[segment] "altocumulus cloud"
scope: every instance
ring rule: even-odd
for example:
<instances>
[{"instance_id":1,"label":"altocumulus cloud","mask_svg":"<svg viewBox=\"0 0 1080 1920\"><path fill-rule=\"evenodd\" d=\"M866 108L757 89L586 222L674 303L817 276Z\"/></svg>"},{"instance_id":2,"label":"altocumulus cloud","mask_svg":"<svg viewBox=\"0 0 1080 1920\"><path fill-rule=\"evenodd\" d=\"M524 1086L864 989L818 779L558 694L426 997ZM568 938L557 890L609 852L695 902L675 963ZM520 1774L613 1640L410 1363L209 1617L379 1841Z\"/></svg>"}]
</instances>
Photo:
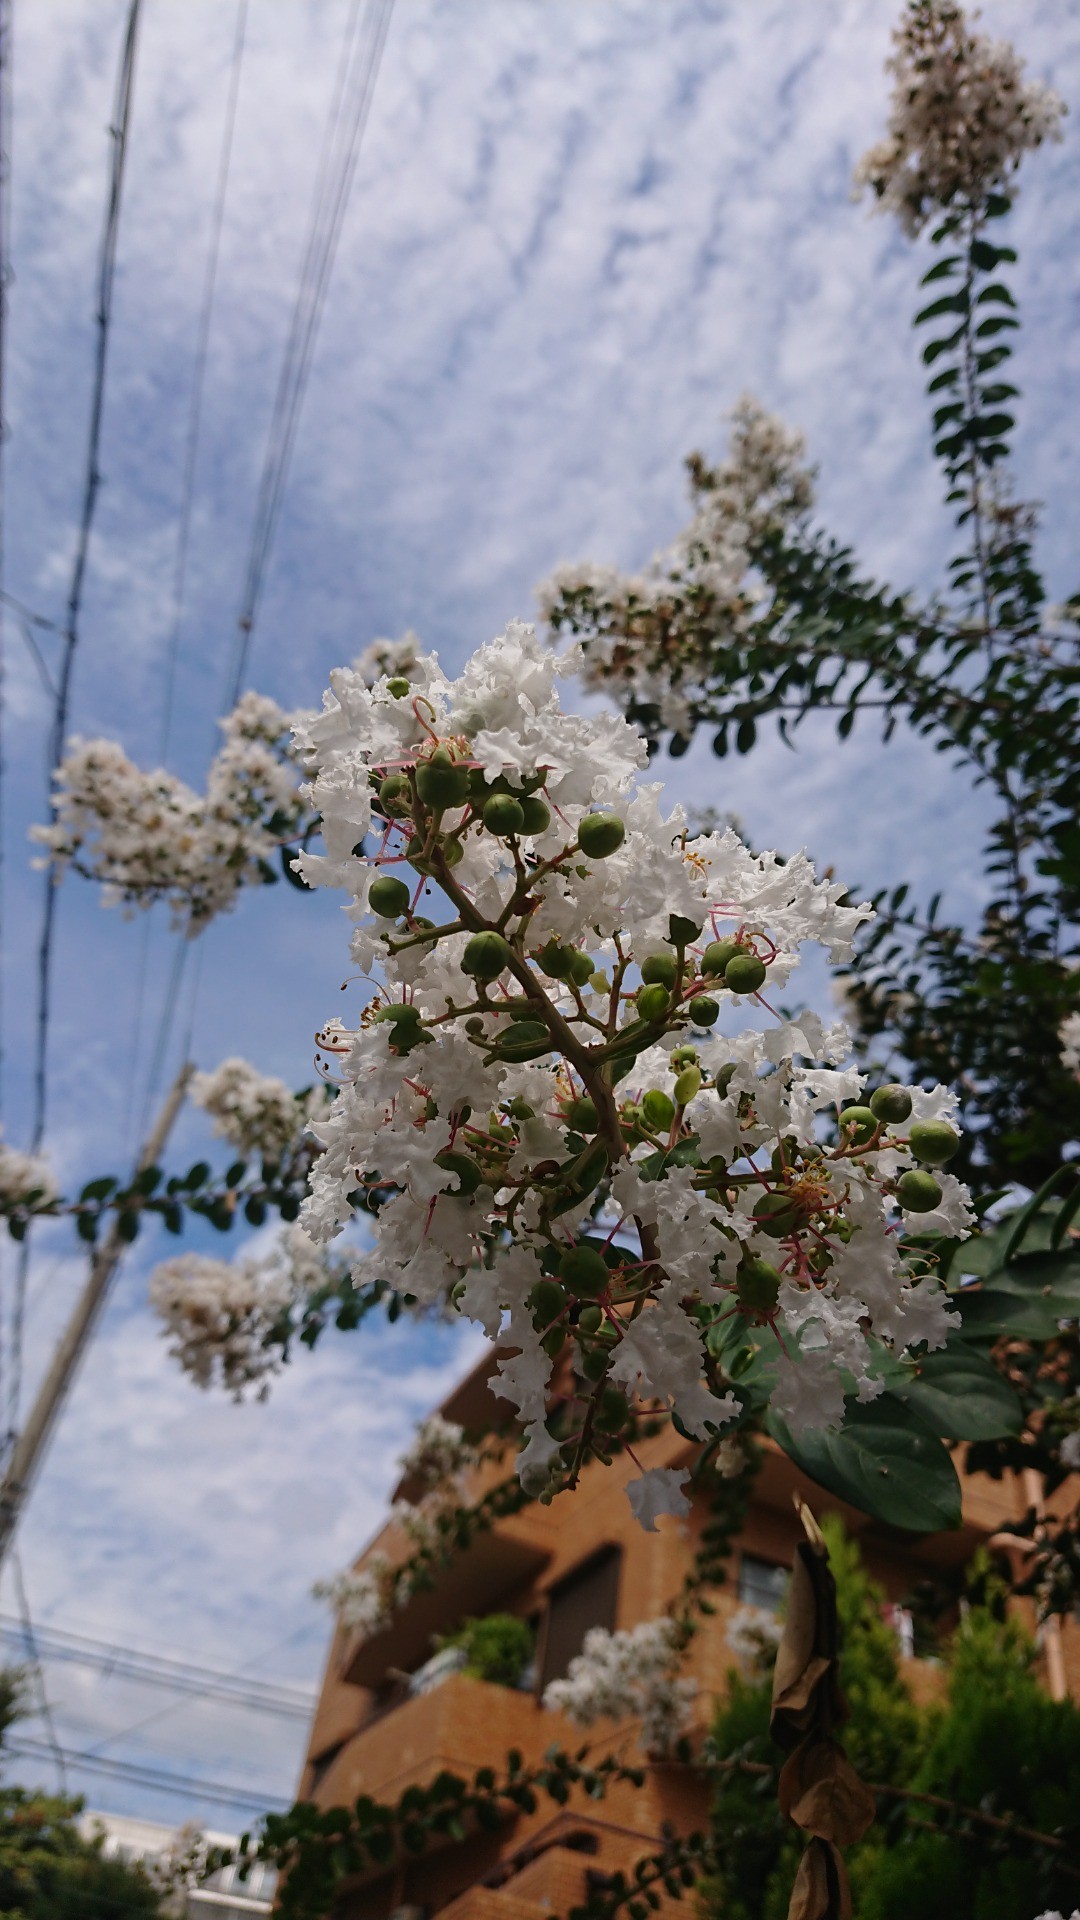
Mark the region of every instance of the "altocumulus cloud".
<instances>
[{"instance_id":1,"label":"altocumulus cloud","mask_svg":"<svg viewBox=\"0 0 1080 1920\"><path fill-rule=\"evenodd\" d=\"M564 557L637 564L677 529L684 511L681 457L692 446L720 447L722 414L745 386L807 432L828 523L898 585L930 580L947 547L926 447L920 368L908 326L919 256L848 200L852 163L880 128L891 7L827 0L817 6L552 0L409 0L396 10L325 316L253 659L251 682L286 702L316 702L330 667L377 635L413 626L454 665L512 615L530 613L533 583ZM265 1653L262 1671L314 1675L325 1621L306 1597L311 1579L348 1559L376 1519L409 1425L466 1362L471 1336L383 1328L299 1358L264 1407L234 1408L199 1395L171 1370L143 1302L145 1268L134 1263L105 1320L28 1515L22 1548L34 1604L52 1620L237 1666ZM103 491L92 554L73 726L118 736L137 759L155 758L189 383L232 29L231 9L201 4L147 8L140 51L107 400ZM345 9L343 0L252 6L210 358L171 763L190 779L202 775L222 698L257 480ZM94 265L122 0L54 0L19 16L9 394L7 586L48 616L59 613L70 563L86 424ZM735 775L711 762L704 742L670 771L676 793L737 811L758 844L807 844L853 881L928 880L939 851L934 814L947 804L958 868L972 869L982 809L918 743L854 741L836 763L825 732L809 732L798 756L769 744ZM138 1119L172 947L158 925L144 941L73 879L64 891L54 1043L56 1160L87 1178ZM332 901L246 899L185 971L180 1018L204 1067L237 1050L297 1085L310 1078L311 1033L338 1002L346 934ZM1072 122L1064 145L1030 163L1014 224L1030 342L1016 362L1026 394L1018 473L1024 495L1061 500L1071 438L1060 392L1077 359L1063 321L1078 275ZM9 640L8 939L8 1131L18 1139L36 891L25 873L25 824L40 817L44 700L15 635ZM106 1749L290 1791L298 1743L189 1707ZM986 27L1019 38L1033 70L1080 100L1080 50L1049 0L1019 9L986 5ZM157 1703L55 1670L62 1735L77 1747L117 1732ZM76 1261L43 1255L33 1287L29 1375L40 1369L80 1275ZM1046 537L1053 592L1066 590L1066 524L1051 515ZM206 1133L190 1119L176 1148L196 1158ZM975 881L956 881L959 904L973 905Z\"/></svg>"}]
</instances>

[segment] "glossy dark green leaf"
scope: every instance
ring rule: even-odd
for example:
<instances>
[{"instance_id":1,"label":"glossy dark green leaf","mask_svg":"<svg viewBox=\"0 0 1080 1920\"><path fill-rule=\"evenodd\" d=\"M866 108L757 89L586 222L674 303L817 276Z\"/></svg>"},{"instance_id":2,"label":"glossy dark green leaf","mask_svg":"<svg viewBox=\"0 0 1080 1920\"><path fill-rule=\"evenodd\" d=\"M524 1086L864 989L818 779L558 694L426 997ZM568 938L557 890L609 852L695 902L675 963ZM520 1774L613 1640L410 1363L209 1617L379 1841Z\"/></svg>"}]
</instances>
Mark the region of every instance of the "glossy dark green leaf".
<instances>
[{"instance_id":1,"label":"glossy dark green leaf","mask_svg":"<svg viewBox=\"0 0 1080 1920\"><path fill-rule=\"evenodd\" d=\"M796 1440L777 1414L767 1415L766 1428L794 1463L821 1487L884 1524L913 1532L931 1532L959 1525L961 1514L960 1486L947 1448L905 1407L888 1392L867 1405L849 1404L844 1426L839 1432L814 1431Z\"/></svg>"},{"instance_id":2,"label":"glossy dark green leaf","mask_svg":"<svg viewBox=\"0 0 1080 1920\"><path fill-rule=\"evenodd\" d=\"M892 1395L916 1414L936 1435L947 1440L993 1439L1021 1431L1024 1416L1019 1399L995 1367L985 1357L954 1337L945 1349L927 1354L920 1362L917 1376L892 1388Z\"/></svg>"}]
</instances>

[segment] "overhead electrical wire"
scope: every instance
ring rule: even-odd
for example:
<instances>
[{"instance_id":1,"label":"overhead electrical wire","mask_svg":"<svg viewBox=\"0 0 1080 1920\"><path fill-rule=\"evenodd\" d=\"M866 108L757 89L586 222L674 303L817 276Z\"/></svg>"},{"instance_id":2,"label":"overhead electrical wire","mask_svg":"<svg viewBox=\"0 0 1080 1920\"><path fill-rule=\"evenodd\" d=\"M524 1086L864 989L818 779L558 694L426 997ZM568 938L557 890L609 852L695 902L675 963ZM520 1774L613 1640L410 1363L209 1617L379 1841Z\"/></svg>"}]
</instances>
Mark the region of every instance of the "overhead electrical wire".
<instances>
[{"instance_id":1,"label":"overhead electrical wire","mask_svg":"<svg viewBox=\"0 0 1080 1920\"><path fill-rule=\"evenodd\" d=\"M130 0L124 35L111 131L112 147L106 214L99 257L96 319L97 333L85 475L57 680L57 694L50 736L48 766L50 819L56 815L52 779L62 759L68 723L74 662L77 651L89 545L101 478L99 462L123 181L131 120L137 40L142 0ZM32 1153L40 1146L44 1132L47 1104L47 1061L56 888L51 873L46 874L43 921L38 957L38 997L33 1092Z\"/></svg>"},{"instance_id":2,"label":"overhead electrical wire","mask_svg":"<svg viewBox=\"0 0 1080 1920\"><path fill-rule=\"evenodd\" d=\"M393 8L393 0L368 0L361 20L359 0L354 0L345 31L334 94L317 172L305 250L275 399L259 487L228 688L227 708L234 706L242 690L274 536L324 304Z\"/></svg>"},{"instance_id":3,"label":"overhead electrical wire","mask_svg":"<svg viewBox=\"0 0 1080 1920\"><path fill-rule=\"evenodd\" d=\"M54 775L62 759L68 723L74 663L77 651L89 544L101 480L100 451L122 192L132 108L137 42L142 0L130 0L125 26L110 134L112 145L105 218L98 260L96 324L97 328L85 473L61 648L47 759L48 808L50 820L55 819ZM46 871L37 963L37 993L32 1080L32 1119L30 1151L36 1153L43 1139L47 1114L47 1073L57 889L52 871ZM29 1234L19 1248L11 1318L11 1344L6 1423L8 1444L17 1426L21 1394L22 1346L31 1243Z\"/></svg>"},{"instance_id":4,"label":"overhead electrical wire","mask_svg":"<svg viewBox=\"0 0 1080 1920\"><path fill-rule=\"evenodd\" d=\"M253 1680L246 1685L236 1674L167 1656L127 1648L69 1630L39 1626L35 1634L36 1651L40 1660L56 1660L90 1667L110 1677L137 1682L192 1697L203 1697L212 1694L216 1703L231 1704L276 1717L309 1721L315 1706L315 1694L282 1682ZM11 1616L0 1615L0 1636L14 1643L24 1637L24 1624Z\"/></svg>"},{"instance_id":5,"label":"overhead electrical wire","mask_svg":"<svg viewBox=\"0 0 1080 1920\"><path fill-rule=\"evenodd\" d=\"M290 1803L284 1797L257 1790L245 1790L233 1784L202 1780L195 1776L113 1759L64 1747L63 1758L68 1767L107 1775L126 1783L190 1800L194 1797L230 1807L238 1811L286 1811ZM41 1760L52 1755L48 1744L22 1734L5 1738L4 1749L6 1755Z\"/></svg>"},{"instance_id":6,"label":"overhead electrical wire","mask_svg":"<svg viewBox=\"0 0 1080 1920\"><path fill-rule=\"evenodd\" d=\"M21 1638L38 1698L38 1710L46 1731L48 1752L56 1768L60 1792L66 1795L67 1787L65 1757L59 1743L45 1687L44 1671L36 1638L20 1560L17 1553L12 1553L12 1567L20 1619Z\"/></svg>"},{"instance_id":7,"label":"overhead electrical wire","mask_svg":"<svg viewBox=\"0 0 1080 1920\"><path fill-rule=\"evenodd\" d=\"M237 115L241 71L246 36L248 0L237 0L230 70L207 257L197 335L186 440L177 544L172 587L172 622L166 650L160 744L162 760L167 756L171 730L176 668L182 624L196 472L200 438L207 360Z\"/></svg>"}]
</instances>

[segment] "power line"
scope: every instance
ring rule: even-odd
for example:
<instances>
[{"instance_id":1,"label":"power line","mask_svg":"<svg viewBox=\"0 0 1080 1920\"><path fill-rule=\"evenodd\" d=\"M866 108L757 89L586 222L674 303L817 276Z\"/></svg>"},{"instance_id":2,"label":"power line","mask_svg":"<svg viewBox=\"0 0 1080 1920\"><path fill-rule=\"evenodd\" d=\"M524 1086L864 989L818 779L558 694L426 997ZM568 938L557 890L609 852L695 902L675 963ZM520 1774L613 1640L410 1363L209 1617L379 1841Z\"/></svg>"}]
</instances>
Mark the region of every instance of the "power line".
<instances>
[{"instance_id":1,"label":"power line","mask_svg":"<svg viewBox=\"0 0 1080 1920\"><path fill-rule=\"evenodd\" d=\"M268 1793L246 1791L230 1783L220 1783L135 1763L109 1759L90 1753L64 1748L62 1757L68 1766L111 1776L126 1783L145 1787L153 1791L189 1798L194 1796L239 1810L257 1812L286 1811L291 1803L281 1796ZM51 1757L51 1750L47 1743L38 1741L28 1735L5 1739L4 1752L10 1756L39 1760Z\"/></svg>"},{"instance_id":2,"label":"power line","mask_svg":"<svg viewBox=\"0 0 1080 1920\"><path fill-rule=\"evenodd\" d=\"M160 752L163 760L167 753L171 728L175 673L182 619L197 458L200 435L207 357L238 103L240 76L246 33L248 0L238 0L229 80L202 302L198 328L186 445L173 588L173 618L166 654Z\"/></svg>"},{"instance_id":3,"label":"power line","mask_svg":"<svg viewBox=\"0 0 1080 1920\"><path fill-rule=\"evenodd\" d=\"M167 1656L124 1647L86 1635L49 1626L37 1626L36 1647L41 1659L54 1659L95 1668L110 1677L133 1680L198 1698L212 1691L217 1701L240 1705L275 1716L309 1720L315 1705L315 1695L286 1683L272 1681L243 1684L235 1674ZM21 1634L20 1624L10 1616L0 1616L0 1636L15 1641Z\"/></svg>"},{"instance_id":4,"label":"power line","mask_svg":"<svg viewBox=\"0 0 1080 1920\"><path fill-rule=\"evenodd\" d=\"M368 0L362 31L358 35L359 0L354 1L344 36L333 98L315 184L306 246L274 406L258 493L235 647L227 706L234 706L241 692L269 558L325 298L392 13L393 0Z\"/></svg>"},{"instance_id":5,"label":"power line","mask_svg":"<svg viewBox=\"0 0 1080 1920\"><path fill-rule=\"evenodd\" d=\"M12 1564L20 1616L21 1637L26 1650L38 1697L40 1716L46 1729L48 1750L56 1768L60 1792L64 1795L68 1789L64 1756L59 1744L45 1686L44 1673L34 1631L20 1560L17 1554L12 1555Z\"/></svg>"},{"instance_id":6,"label":"power line","mask_svg":"<svg viewBox=\"0 0 1080 1920\"><path fill-rule=\"evenodd\" d=\"M49 744L47 804L50 822L56 819L55 773L63 756L91 530L101 478L99 460L122 189L132 103L137 38L141 0L130 0L110 132L112 147L106 213L99 257L96 323L97 331L85 476ZM47 868L37 960L37 1001L34 1046L31 1152L37 1152L44 1135L47 1107L47 1067L57 889L53 872ZM31 1244L29 1233L21 1244L17 1261L11 1323L10 1378L7 1399L8 1444L17 1426L21 1393L22 1349Z\"/></svg>"},{"instance_id":7,"label":"power line","mask_svg":"<svg viewBox=\"0 0 1080 1920\"><path fill-rule=\"evenodd\" d=\"M51 782L63 756L89 546L101 475L99 464L108 347L117 252L122 188L132 107L136 49L141 0L130 0L110 135L113 142L105 223L99 256L96 347L86 467L75 554L68 599L49 753L49 819L55 819L55 796ZM43 1137L47 1102L47 1059L52 953L56 890L51 872L46 874L45 906L38 958L38 999L34 1080L34 1117L30 1151L37 1151Z\"/></svg>"}]
</instances>

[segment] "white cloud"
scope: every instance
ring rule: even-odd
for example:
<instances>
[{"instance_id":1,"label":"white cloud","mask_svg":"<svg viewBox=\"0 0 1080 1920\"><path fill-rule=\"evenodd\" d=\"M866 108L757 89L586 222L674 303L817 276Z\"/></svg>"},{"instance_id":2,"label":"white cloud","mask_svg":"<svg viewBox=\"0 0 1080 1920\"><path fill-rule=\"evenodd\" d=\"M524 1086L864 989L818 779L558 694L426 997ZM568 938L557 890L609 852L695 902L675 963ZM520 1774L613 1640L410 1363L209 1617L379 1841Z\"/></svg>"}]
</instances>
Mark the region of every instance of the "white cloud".
<instances>
[{"instance_id":1,"label":"white cloud","mask_svg":"<svg viewBox=\"0 0 1080 1920\"><path fill-rule=\"evenodd\" d=\"M890 7L635 0L410 0L396 10L314 368L254 655L253 681L284 700L316 701L329 668L372 638L412 624L453 663L530 603L533 583L563 557L638 563L681 523L685 451L720 446L722 412L745 386L807 430L829 524L897 585L931 579L948 544L926 446L922 377L910 328L920 256L846 198L852 162L881 125ZM235 1665L297 1631L266 1670L314 1675L324 1629L305 1597L310 1581L348 1558L376 1520L408 1419L439 1397L461 1351L402 1329L331 1339L312 1361L302 1354L266 1408L234 1409L199 1396L166 1363L134 1269L90 1356L27 1517L24 1552L34 1605L60 1623ZM73 723L155 758L188 390L232 29L232 9L200 2L145 11L123 219L103 458ZM342 0L286 0L252 9L211 352L178 688L176 770L197 777L208 756L232 642L258 473L344 11ZM123 0L54 0L21 12L15 50L14 232L7 463L6 585L52 618L62 610L83 459L92 346L93 279ZM985 803L921 744L900 737L883 753L868 731L840 752L818 727L793 756L775 742L722 769L701 745L669 771L674 792L736 810L756 843L801 844L866 886L936 872L948 819L955 899L969 911ZM173 948L159 926L148 937L143 1015L137 1015L142 937L72 880L62 898L52 1109L58 1158L85 1177L113 1163L139 1029L137 1113ZM244 902L187 964L173 1050L198 982L193 1044L203 1066L239 1050L298 1085L310 1076L313 1030L339 1004L347 937L333 902L276 891ZM1021 490L1060 501L1075 434L1060 395L1079 351L1065 320L1077 280L1074 119L1063 147L1033 158L1014 222L1028 322L1016 363L1026 396L1018 445ZM21 872L25 823L41 817L44 703L10 627L7 925L7 1131L25 1108L38 887ZM993 0L984 23L1021 39L1032 69L1080 101L1080 59L1049 0L1018 10ZM264 1751L251 1729L220 1733L190 1709L145 1731L162 1763L244 1768ZM53 1673L81 1745L139 1702ZM34 1294L33 1367L42 1364L78 1275L70 1264ZM1053 593L1066 589L1070 525L1059 509L1046 527ZM264 1782L286 1791L297 1752L284 1741ZM199 1120L184 1121L175 1151L194 1160L207 1138Z\"/></svg>"}]
</instances>

